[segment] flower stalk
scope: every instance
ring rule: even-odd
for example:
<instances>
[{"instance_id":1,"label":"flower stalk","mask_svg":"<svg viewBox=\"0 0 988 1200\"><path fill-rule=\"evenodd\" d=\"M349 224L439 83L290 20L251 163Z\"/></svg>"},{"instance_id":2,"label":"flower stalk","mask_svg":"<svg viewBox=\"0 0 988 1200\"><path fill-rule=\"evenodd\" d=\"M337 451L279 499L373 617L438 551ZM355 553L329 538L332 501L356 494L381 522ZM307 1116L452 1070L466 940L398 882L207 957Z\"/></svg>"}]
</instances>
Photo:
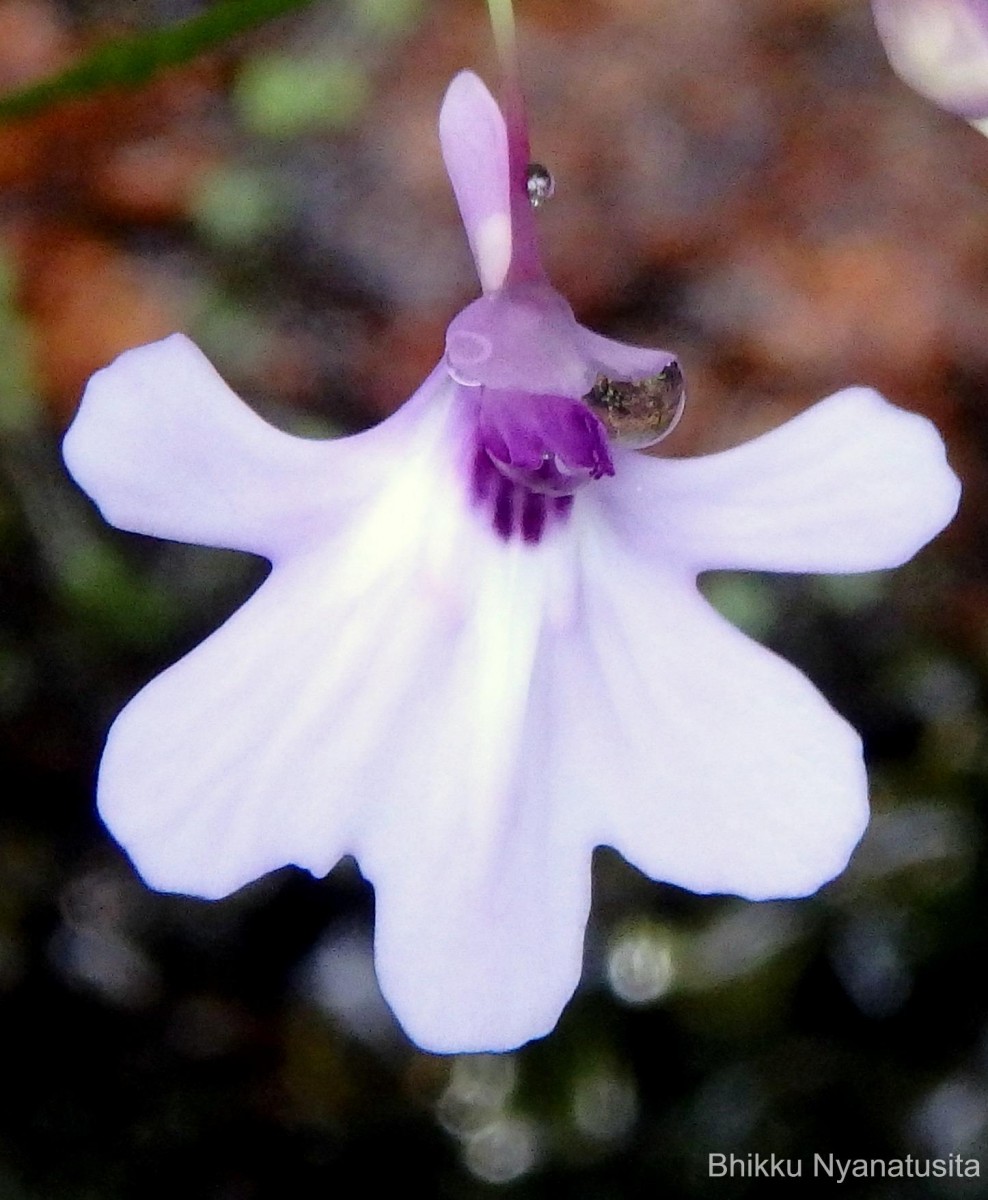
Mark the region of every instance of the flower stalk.
<instances>
[{"instance_id":1,"label":"flower stalk","mask_svg":"<svg viewBox=\"0 0 988 1200\"><path fill-rule=\"evenodd\" d=\"M510 71L516 64L516 30L512 0L487 0L487 6L498 56L502 66L506 71Z\"/></svg>"},{"instance_id":2,"label":"flower stalk","mask_svg":"<svg viewBox=\"0 0 988 1200\"><path fill-rule=\"evenodd\" d=\"M494 41L503 77L501 103L508 138L508 182L510 198L510 212L513 240L512 253L504 285L546 282L538 251L537 233L528 190L528 170L531 158L527 116L518 60L516 29L512 0L487 0Z\"/></svg>"}]
</instances>

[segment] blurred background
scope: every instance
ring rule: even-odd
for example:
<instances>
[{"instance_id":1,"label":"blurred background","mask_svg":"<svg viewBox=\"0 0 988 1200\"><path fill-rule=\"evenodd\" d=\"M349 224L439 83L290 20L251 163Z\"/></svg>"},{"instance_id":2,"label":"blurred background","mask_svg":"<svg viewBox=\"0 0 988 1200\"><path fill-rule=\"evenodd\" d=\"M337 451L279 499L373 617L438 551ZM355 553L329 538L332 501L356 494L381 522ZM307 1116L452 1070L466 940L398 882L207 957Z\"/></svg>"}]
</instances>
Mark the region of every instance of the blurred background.
<instances>
[{"instance_id":1,"label":"blurred background","mask_svg":"<svg viewBox=\"0 0 988 1200\"><path fill-rule=\"evenodd\" d=\"M707 1153L978 1158L988 1177L988 869L988 563L985 546L988 427L988 138L909 91L889 70L865 0L518 0L535 155L554 171L558 193L540 217L549 272L586 324L613 336L678 352L692 398L685 421L663 452L693 454L743 442L846 383L866 383L938 422L966 491L960 519L913 563L895 573L841 578L711 576L704 587L729 618L801 666L866 738L875 818L846 875L809 900L760 904L694 895L646 881L611 852L598 851L583 985L552 1036L514 1055L443 1058L418 1052L398 1030L378 994L370 962L373 897L351 863L320 881L288 868L217 904L147 892L94 817L94 768L111 718L140 686L216 626L263 578L263 564L236 554L159 543L110 530L61 469L57 445L88 376L122 350L181 328L202 346L234 387L276 425L323 437L372 425L398 407L439 357L445 325L477 288L439 153L435 122L445 84L463 66L495 76L482 0L315 0L135 88L97 91L0 126L0 1200L259 1200L393 1186L394 1171L438 1197L747 1196L761 1183L707 1178ZM0 0L0 93L54 74L112 38L141 37L210 9L205 0ZM988 1196L983 1179L847 1181L847 1197Z\"/></svg>"}]
</instances>

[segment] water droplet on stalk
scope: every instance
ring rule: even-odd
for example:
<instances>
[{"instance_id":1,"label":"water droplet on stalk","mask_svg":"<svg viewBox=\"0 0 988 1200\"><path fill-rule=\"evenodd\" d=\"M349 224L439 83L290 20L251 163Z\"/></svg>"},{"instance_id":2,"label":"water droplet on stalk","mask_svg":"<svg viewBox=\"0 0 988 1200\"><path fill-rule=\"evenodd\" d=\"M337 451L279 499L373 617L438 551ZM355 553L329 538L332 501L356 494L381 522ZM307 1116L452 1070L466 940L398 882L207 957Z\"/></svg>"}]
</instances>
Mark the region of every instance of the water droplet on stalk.
<instances>
[{"instance_id":1,"label":"water droplet on stalk","mask_svg":"<svg viewBox=\"0 0 988 1200\"><path fill-rule=\"evenodd\" d=\"M526 170L526 187L529 200L534 208L539 208L542 204L553 196L555 188L553 177L547 168L539 163L530 163Z\"/></svg>"}]
</instances>

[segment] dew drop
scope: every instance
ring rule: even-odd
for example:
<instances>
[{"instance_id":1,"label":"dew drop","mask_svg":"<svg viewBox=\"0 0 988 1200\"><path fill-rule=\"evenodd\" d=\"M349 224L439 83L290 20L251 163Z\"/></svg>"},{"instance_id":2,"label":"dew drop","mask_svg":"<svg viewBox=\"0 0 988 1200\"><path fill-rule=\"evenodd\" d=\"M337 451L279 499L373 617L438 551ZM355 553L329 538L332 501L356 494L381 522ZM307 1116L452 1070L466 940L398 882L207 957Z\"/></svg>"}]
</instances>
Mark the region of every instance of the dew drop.
<instances>
[{"instance_id":1,"label":"dew drop","mask_svg":"<svg viewBox=\"0 0 988 1200\"><path fill-rule=\"evenodd\" d=\"M532 162L526 169L526 187L529 200L533 208L538 208L553 196L555 188L553 177L547 168L543 164Z\"/></svg>"},{"instance_id":2,"label":"dew drop","mask_svg":"<svg viewBox=\"0 0 988 1200\"><path fill-rule=\"evenodd\" d=\"M685 401L685 389L682 370L674 359L657 375L635 381L615 380L601 374L597 378L592 388L583 398L602 422L612 442L629 449L642 449L654 444L672 432L682 413Z\"/></svg>"}]
</instances>

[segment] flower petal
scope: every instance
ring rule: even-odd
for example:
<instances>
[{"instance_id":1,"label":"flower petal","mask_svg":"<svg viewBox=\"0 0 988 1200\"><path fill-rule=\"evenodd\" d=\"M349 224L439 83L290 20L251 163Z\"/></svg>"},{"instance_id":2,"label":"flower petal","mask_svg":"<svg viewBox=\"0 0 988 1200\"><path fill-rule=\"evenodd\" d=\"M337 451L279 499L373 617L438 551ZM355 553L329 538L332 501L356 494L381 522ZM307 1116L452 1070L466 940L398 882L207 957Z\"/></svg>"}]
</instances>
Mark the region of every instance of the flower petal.
<instances>
[{"instance_id":1,"label":"flower petal","mask_svg":"<svg viewBox=\"0 0 988 1200\"><path fill-rule=\"evenodd\" d=\"M122 711L110 731L98 776L98 806L102 818L150 887L217 899L285 863L298 862L324 874L345 851L346 817L353 805L357 744L349 701L365 702L357 682L373 647L371 638L338 639L333 630L341 612L319 600L329 581L310 569L280 568L226 624L178 663L149 683ZM318 655L336 657L331 674L311 669Z\"/></svg>"},{"instance_id":2,"label":"flower petal","mask_svg":"<svg viewBox=\"0 0 988 1200\"><path fill-rule=\"evenodd\" d=\"M627 344L613 340L581 326L577 326L577 343L583 356L592 364L591 374L601 372L613 379L620 380L639 379L657 375L677 361L676 356L666 351Z\"/></svg>"},{"instance_id":3,"label":"flower petal","mask_svg":"<svg viewBox=\"0 0 988 1200\"><path fill-rule=\"evenodd\" d=\"M280 563L253 597L207 640L149 684L122 712L111 729L100 770L98 797L102 817L151 887L212 897L223 895L289 861L324 875L347 848L348 816L375 787L375 763L383 761L390 728L406 724L408 704L430 663L442 660L448 634L442 592L451 537L440 488L449 484L432 466L447 459L454 389L450 383L417 408L415 421L402 417L404 457L372 504L355 512L313 552ZM471 533L485 528L471 513Z\"/></svg>"},{"instance_id":4,"label":"flower petal","mask_svg":"<svg viewBox=\"0 0 988 1200\"><path fill-rule=\"evenodd\" d=\"M891 64L904 81L942 107L973 121L988 119L988 4L983 0L872 0L876 26Z\"/></svg>"},{"instance_id":5,"label":"flower petal","mask_svg":"<svg viewBox=\"0 0 988 1200\"><path fill-rule=\"evenodd\" d=\"M512 232L507 128L498 105L479 77L468 71L462 71L453 80L447 90L440 114L439 129L443 156L465 227L484 292L496 291L504 282L512 257Z\"/></svg>"},{"instance_id":6,"label":"flower petal","mask_svg":"<svg viewBox=\"0 0 988 1200\"><path fill-rule=\"evenodd\" d=\"M565 605L567 538L549 536L538 549L496 538L467 501L453 384L422 410L395 473L373 505L317 551L279 564L253 598L208 640L153 682L124 710L111 731L98 783L100 812L150 885L215 898L288 861L324 874L343 853L354 853L378 891L378 960L384 992L415 1040L432 1050L504 1049L548 1032L578 981L588 902L590 845L583 826L538 803L541 784L539 741L524 742L529 686L544 614Z\"/></svg>"},{"instance_id":7,"label":"flower petal","mask_svg":"<svg viewBox=\"0 0 988 1200\"><path fill-rule=\"evenodd\" d=\"M361 812L354 839L355 854L376 889L376 960L383 991L407 1031L420 1046L438 1052L509 1049L550 1031L579 980L589 896L591 840L579 815L547 803L539 713L529 710L530 682L538 660L543 621L572 608L569 538L549 536L538 548L471 535L460 540L448 581L458 589L457 622L445 625L446 642L409 700L405 728L390 730L386 748L392 779Z\"/></svg>"},{"instance_id":8,"label":"flower petal","mask_svg":"<svg viewBox=\"0 0 988 1200\"><path fill-rule=\"evenodd\" d=\"M422 1048L437 1053L509 1050L550 1032L579 982L590 897L590 848L569 844L564 832L554 829L546 808L517 793L494 805L498 824L482 837L472 833L463 841L463 820L456 820L456 811L471 808L476 796L446 793L455 815L396 824L390 834L395 855L373 877L377 894L375 948L377 973L385 996L411 1038Z\"/></svg>"},{"instance_id":9,"label":"flower petal","mask_svg":"<svg viewBox=\"0 0 988 1200\"><path fill-rule=\"evenodd\" d=\"M580 623L548 641L543 674L555 698L550 768L545 773L558 793L554 803L582 804L599 842L612 845L648 875L701 893L724 892L756 899L809 894L843 869L867 822L867 785L859 739L802 674L721 619L687 583L617 547L605 527L588 531L584 522Z\"/></svg>"},{"instance_id":10,"label":"flower petal","mask_svg":"<svg viewBox=\"0 0 988 1200\"><path fill-rule=\"evenodd\" d=\"M470 571L480 582L462 628L450 632L442 663L424 675L408 728L388 744L396 763L394 782L380 802L362 812L355 843L357 858L376 889L376 964L383 992L411 1037L422 1047L436 1052L508 1050L550 1031L580 978L584 930L589 906L591 845L582 822L547 801L538 715L529 712L529 687L544 612L546 559L526 546L493 544Z\"/></svg>"},{"instance_id":11,"label":"flower petal","mask_svg":"<svg viewBox=\"0 0 988 1200\"><path fill-rule=\"evenodd\" d=\"M869 388L849 388L826 399L780 427L748 443L715 455L678 460L629 455L615 460L616 479L600 481L593 493L627 543L697 570L737 568L793 572L855 572L894 567L909 559L950 521L957 508L961 487L947 464L941 436L928 420L893 406Z\"/></svg>"},{"instance_id":12,"label":"flower petal","mask_svg":"<svg viewBox=\"0 0 988 1200\"><path fill-rule=\"evenodd\" d=\"M232 392L201 352L185 337L177 334L156 343L128 351L90 380L79 410L63 441L63 455L76 482L96 501L107 521L123 529L193 543L247 550L275 559L298 551L334 528L341 514L368 497L397 453L420 403L437 389L446 372L438 370L396 418L357 438L317 441L294 437L270 427Z\"/></svg>"}]
</instances>

